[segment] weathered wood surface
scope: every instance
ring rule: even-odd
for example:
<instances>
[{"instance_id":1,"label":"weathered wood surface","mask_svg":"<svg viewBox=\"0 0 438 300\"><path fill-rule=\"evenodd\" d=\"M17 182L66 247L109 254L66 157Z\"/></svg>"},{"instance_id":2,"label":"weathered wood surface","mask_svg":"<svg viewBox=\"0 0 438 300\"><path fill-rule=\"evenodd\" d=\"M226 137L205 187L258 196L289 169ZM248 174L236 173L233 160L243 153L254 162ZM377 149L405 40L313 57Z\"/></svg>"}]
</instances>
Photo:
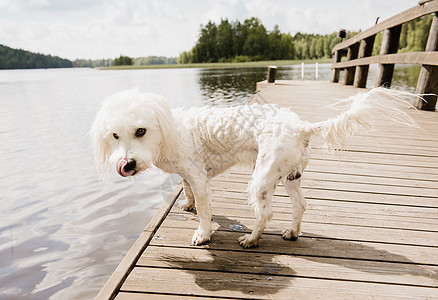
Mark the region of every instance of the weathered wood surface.
<instances>
[{"instance_id":1,"label":"weathered wood surface","mask_svg":"<svg viewBox=\"0 0 438 300\"><path fill-rule=\"evenodd\" d=\"M360 88L365 88L369 69L369 65L359 66L360 65L356 66L356 75L354 78L354 86ZM368 38L360 41L360 45L359 49L358 58L363 58L371 56L374 43L375 39L375 36L372 36Z\"/></svg>"},{"instance_id":2,"label":"weathered wood surface","mask_svg":"<svg viewBox=\"0 0 438 300\"><path fill-rule=\"evenodd\" d=\"M270 66L268 67L267 82L270 83L274 83L276 79L277 67L275 66Z\"/></svg>"},{"instance_id":3,"label":"weathered wood surface","mask_svg":"<svg viewBox=\"0 0 438 300\"><path fill-rule=\"evenodd\" d=\"M301 237L295 242L282 240L280 233L291 220L292 206L281 183L277 188L273 202L274 217L264 232L257 248L241 249L236 239L254 227L254 217L247 203L246 189L250 174L237 168L212 180L213 194L212 204L214 231L211 242L206 245L195 247L189 243L199 220L195 213L182 211L171 201L165 204L153 222L145 230L147 238L139 238L145 245L133 248L144 250L137 254L129 254L122 264L127 271L126 275L107 284L106 290L113 289L117 299L189 299L200 298L316 299L438 299L438 126L438 113L410 110L411 114L424 130L408 128L379 119L373 132L363 133L351 139L346 151L330 154L318 149L318 139L312 140L312 158L303 176L303 188L309 207L304 216ZM257 102L268 102L290 107L305 119L315 122L335 116L339 113L322 107L361 91L350 86L342 86L325 82L277 81L253 100ZM268 83L260 83L260 87L266 87ZM179 186L173 195L179 195ZM121 281L119 288L113 284ZM182 193L178 200L185 199Z\"/></svg>"},{"instance_id":4,"label":"weathered wood surface","mask_svg":"<svg viewBox=\"0 0 438 300\"><path fill-rule=\"evenodd\" d=\"M438 65L423 64L422 68L421 68L417 85L416 92L422 94L436 94L424 96L426 101L422 101L417 104L417 108L427 110L433 111L436 106L438 90ZM438 53L438 13L435 13L432 22L425 51L428 53Z\"/></svg>"},{"instance_id":5,"label":"weathered wood surface","mask_svg":"<svg viewBox=\"0 0 438 300\"><path fill-rule=\"evenodd\" d=\"M333 53L338 50L346 48L353 44L358 43L362 40L375 35L380 32L386 29L391 28L418 18L438 11L438 1L434 0L421 5L417 5L394 16L384 21L379 23L372 27L364 31L363 31L349 39L336 45L335 46L332 51Z\"/></svg>"},{"instance_id":6,"label":"weathered wood surface","mask_svg":"<svg viewBox=\"0 0 438 300\"><path fill-rule=\"evenodd\" d=\"M397 53L398 49L399 41L401 30L402 25L399 25L385 30L383 35L380 54L382 55L391 54ZM395 65L393 64L386 64L380 63L378 71L376 77L376 82L375 86L390 86L391 84L393 74Z\"/></svg>"}]
</instances>

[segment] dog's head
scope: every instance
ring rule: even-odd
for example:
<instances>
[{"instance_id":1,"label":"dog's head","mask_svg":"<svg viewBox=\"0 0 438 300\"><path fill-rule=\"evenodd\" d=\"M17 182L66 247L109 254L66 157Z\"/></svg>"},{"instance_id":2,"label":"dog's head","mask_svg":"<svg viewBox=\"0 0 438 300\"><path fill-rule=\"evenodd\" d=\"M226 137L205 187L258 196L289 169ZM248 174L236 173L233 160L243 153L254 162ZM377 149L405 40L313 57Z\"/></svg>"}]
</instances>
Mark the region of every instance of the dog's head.
<instances>
[{"instance_id":1,"label":"dog's head","mask_svg":"<svg viewBox=\"0 0 438 300\"><path fill-rule=\"evenodd\" d=\"M153 94L143 94L134 89L111 96L104 101L91 128L90 135L90 141L94 150L96 166L102 174L109 170L111 163L115 165L118 173L123 177L131 176L147 169L156 161L170 157L176 149L178 136L173 115L164 98Z\"/></svg>"}]
</instances>

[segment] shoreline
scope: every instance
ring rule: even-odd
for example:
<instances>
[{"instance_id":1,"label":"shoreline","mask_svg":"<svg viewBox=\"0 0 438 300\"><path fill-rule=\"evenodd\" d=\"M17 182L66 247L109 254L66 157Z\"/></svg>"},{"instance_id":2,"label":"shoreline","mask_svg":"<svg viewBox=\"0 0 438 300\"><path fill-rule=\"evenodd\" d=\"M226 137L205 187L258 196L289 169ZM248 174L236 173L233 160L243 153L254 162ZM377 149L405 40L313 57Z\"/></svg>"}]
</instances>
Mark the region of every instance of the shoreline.
<instances>
[{"instance_id":1,"label":"shoreline","mask_svg":"<svg viewBox=\"0 0 438 300\"><path fill-rule=\"evenodd\" d=\"M271 65L282 66L293 65L297 65L302 63L307 64L313 64L318 63L323 64L328 63L332 63L332 59L316 59L314 60L285 60L263 61L246 62L238 63L202 63L180 64L171 64L149 65L135 65L103 67L95 67L101 70L127 70L150 69L167 69L190 68L246 68L267 67Z\"/></svg>"}]
</instances>

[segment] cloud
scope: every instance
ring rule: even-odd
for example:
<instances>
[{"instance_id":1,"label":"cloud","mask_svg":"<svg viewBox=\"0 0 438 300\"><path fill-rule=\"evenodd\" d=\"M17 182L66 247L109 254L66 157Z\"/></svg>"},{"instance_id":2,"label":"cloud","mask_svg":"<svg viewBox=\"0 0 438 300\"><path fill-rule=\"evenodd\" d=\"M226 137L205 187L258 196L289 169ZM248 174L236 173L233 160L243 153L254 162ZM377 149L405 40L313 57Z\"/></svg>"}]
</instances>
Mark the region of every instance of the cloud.
<instances>
[{"instance_id":1,"label":"cloud","mask_svg":"<svg viewBox=\"0 0 438 300\"><path fill-rule=\"evenodd\" d=\"M176 56L181 52L192 48L198 38L200 26L211 20L217 23L222 19L242 21L253 16L258 17L269 31L279 24L280 31L293 33L300 32L325 34L344 28L351 30L365 29L373 25L377 16L386 18L417 4L411 0L360 0L356 1L340 0L325 1L321 0L298 1L282 0L209 0L201 1L189 0L185 1L171 0L162 1L156 0L92 0L0 0L0 43L13 47L74 59L79 58L89 58L94 59L116 57L121 54L135 57L153 55Z\"/></svg>"}]
</instances>

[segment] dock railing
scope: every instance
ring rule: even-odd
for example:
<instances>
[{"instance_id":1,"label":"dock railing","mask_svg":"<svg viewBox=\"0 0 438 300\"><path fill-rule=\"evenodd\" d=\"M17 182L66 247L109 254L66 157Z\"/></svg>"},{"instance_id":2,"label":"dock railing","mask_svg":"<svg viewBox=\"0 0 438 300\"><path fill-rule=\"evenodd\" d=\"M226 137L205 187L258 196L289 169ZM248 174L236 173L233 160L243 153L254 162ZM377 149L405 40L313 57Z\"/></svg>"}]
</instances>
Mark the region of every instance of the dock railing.
<instances>
[{"instance_id":1,"label":"dock railing","mask_svg":"<svg viewBox=\"0 0 438 300\"><path fill-rule=\"evenodd\" d=\"M334 46L332 50L333 59L331 79L332 82L339 82L340 76L340 71L345 71L343 82L346 85L353 85L359 88L365 88L370 64L378 64L379 66L376 78L375 86L385 86L389 87L391 84L395 64L421 64L421 68L416 88L416 93L423 94L431 94L424 97L426 101L418 101L417 108L425 110L435 110L437 100L438 88L438 0L423 0L418 2L418 5L396 15ZM421 52L398 53L399 42L402 25L406 23L433 13L433 17L425 50ZM380 54L372 56L372 52L376 34L383 31L383 35ZM346 56L346 61L341 61L343 56Z\"/></svg>"}]
</instances>

